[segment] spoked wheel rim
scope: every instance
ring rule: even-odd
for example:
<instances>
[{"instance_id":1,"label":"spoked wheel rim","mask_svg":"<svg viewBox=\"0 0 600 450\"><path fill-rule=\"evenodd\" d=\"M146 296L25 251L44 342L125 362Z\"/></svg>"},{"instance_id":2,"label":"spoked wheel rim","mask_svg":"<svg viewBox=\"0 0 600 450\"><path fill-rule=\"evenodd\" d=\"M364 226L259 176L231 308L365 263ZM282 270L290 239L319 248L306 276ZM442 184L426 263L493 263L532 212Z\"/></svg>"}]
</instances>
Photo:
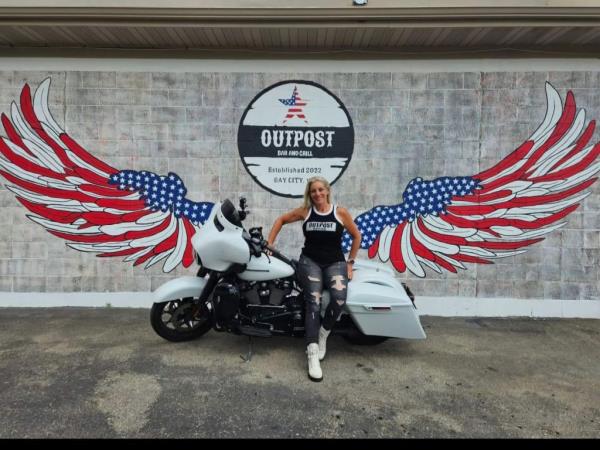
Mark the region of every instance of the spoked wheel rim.
<instances>
[{"instance_id":1,"label":"spoked wheel rim","mask_svg":"<svg viewBox=\"0 0 600 450\"><path fill-rule=\"evenodd\" d=\"M164 307L161 314L161 321L164 327L170 330L180 333L184 333L191 332L206 324L208 317L206 313L206 308L199 304L187 299L178 299L167 302Z\"/></svg>"}]
</instances>

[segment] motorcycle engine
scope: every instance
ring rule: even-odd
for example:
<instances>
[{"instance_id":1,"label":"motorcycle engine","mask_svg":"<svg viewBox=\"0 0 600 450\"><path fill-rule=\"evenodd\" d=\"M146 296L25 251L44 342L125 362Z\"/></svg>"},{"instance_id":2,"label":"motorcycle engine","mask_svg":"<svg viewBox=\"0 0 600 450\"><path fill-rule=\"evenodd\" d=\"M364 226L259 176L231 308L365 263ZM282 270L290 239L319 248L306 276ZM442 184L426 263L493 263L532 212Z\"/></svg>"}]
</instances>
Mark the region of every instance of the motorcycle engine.
<instances>
[{"instance_id":1,"label":"motorcycle engine","mask_svg":"<svg viewBox=\"0 0 600 450\"><path fill-rule=\"evenodd\" d=\"M273 334L303 335L304 325L304 318L302 298L298 291L293 288L293 283L289 280L275 280L259 282L248 282L241 286L242 304L246 303L244 310L252 326L267 327Z\"/></svg>"},{"instance_id":2,"label":"motorcycle engine","mask_svg":"<svg viewBox=\"0 0 600 450\"><path fill-rule=\"evenodd\" d=\"M281 305L286 295L288 295L292 290L292 283L288 280L275 280L273 281L265 281L245 283L241 288L243 295L247 301L248 305L268 305L277 306Z\"/></svg>"},{"instance_id":3,"label":"motorcycle engine","mask_svg":"<svg viewBox=\"0 0 600 450\"><path fill-rule=\"evenodd\" d=\"M240 292L236 284L225 281L221 281L215 288L213 292L213 299L215 307L216 318L219 325L227 325L235 316L239 308L240 298Z\"/></svg>"}]
</instances>

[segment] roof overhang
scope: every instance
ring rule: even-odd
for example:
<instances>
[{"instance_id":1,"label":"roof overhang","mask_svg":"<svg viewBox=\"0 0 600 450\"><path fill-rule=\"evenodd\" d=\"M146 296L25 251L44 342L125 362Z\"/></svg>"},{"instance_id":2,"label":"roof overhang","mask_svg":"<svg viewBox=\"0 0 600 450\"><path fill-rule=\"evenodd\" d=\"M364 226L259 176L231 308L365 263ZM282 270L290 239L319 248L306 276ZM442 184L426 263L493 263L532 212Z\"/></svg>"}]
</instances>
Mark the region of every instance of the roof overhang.
<instances>
[{"instance_id":1,"label":"roof overhang","mask_svg":"<svg viewBox=\"0 0 600 450\"><path fill-rule=\"evenodd\" d=\"M189 0L173 0L168 7L157 1L129 0L126 7L120 7L122 1L106 0L98 8L93 1L77 0L48 1L40 0L4 1L0 9L0 50L17 52L29 49L162 50L278 53L283 52L301 54L336 52L387 53L397 56L409 54L455 54L462 51L465 56L479 52L518 54L524 52L565 56L597 56L600 48L600 1L480 1L452 0L412 1L370 0L366 6L352 6L352 0L288 0L282 8L273 0L206 0L201 2Z\"/></svg>"}]
</instances>

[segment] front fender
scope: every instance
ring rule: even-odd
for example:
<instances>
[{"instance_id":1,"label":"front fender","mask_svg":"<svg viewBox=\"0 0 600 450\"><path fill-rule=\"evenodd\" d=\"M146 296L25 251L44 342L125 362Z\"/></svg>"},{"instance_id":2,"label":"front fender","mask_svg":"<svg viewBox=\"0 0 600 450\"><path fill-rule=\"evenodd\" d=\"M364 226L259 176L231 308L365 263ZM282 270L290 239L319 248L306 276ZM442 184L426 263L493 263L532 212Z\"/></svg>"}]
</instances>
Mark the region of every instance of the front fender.
<instances>
[{"instance_id":1,"label":"front fender","mask_svg":"<svg viewBox=\"0 0 600 450\"><path fill-rule=\"evenodd\" d=\"M188 276L184 276L171 280L160 286L153 292L153 303L160 303L186 297L199 297L207 282L204 278Z\"/></svg>"}]
</instances>

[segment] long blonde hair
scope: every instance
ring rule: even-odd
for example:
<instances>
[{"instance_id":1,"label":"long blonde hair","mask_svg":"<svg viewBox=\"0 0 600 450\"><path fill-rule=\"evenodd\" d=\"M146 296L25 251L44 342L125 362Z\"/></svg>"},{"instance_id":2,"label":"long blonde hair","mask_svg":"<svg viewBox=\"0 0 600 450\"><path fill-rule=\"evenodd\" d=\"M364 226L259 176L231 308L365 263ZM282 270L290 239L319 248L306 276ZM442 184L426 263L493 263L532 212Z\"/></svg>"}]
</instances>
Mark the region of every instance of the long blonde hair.
<instances>
[{"instance_id":1,"label":"long blonde hair","mask_svg":"<svg viewBox=\"0 0 600 450\"><path fill-rule=\"evenodd\" d=\"M305 209L309 209L313 206L312 201L310 194L311 185L315 182L321 182L328 191L327 197L327 201L330 205L332 203L332 199L331 188L330 184L325 178L318 176L308 178L304 193L304 199L303 206Z\"/></svg>"}]
</instances>

